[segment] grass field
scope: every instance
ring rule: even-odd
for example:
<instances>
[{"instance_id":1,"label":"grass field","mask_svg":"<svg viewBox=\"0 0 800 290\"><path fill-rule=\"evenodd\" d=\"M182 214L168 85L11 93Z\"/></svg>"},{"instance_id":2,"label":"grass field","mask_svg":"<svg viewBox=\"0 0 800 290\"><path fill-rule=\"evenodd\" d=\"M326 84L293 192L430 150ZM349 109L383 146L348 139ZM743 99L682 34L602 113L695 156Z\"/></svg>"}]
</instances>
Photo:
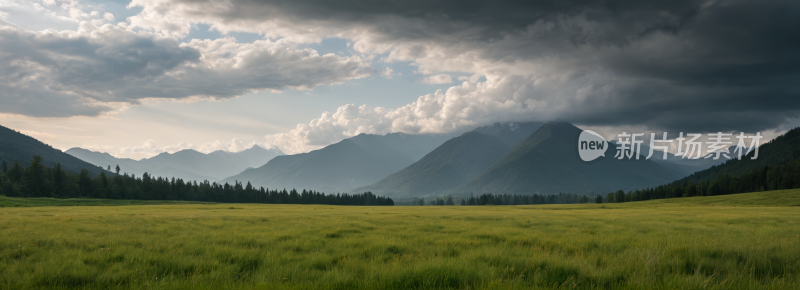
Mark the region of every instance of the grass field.
<instances>
[{"instance_id":1,"label":"grass field","mask_svg":"<svg viewBox=\"0 0 800 290\"><path fill-rule=\"evenodd\" d=\"M19 203L37 204L31 200L0 198L0 248L0 288L19 289L43 288L162 289L252 288L345 289L441 289L450 288L479 289L800 289L800 189L713 197L700 197L617 204L514 206L347 207L307 205L193 204L9 207ZM40 199L38 204L51 204L54 200Z\"/></svg>"},{"instance_id":2,"label":"grass field","mask_svg":"<svg viewBox=\"0 0 800 290\"><path fill-rule=\"evenodd\" d=\"M67 199L45 198L10 198L0 195L0 208L5 207L39 207L62 206L110 206L133 205L155 205L178 204L205 204L201 202L169 201L130 200L93 199L91 198L75 198Z\"/></svg>"}]
</instances>

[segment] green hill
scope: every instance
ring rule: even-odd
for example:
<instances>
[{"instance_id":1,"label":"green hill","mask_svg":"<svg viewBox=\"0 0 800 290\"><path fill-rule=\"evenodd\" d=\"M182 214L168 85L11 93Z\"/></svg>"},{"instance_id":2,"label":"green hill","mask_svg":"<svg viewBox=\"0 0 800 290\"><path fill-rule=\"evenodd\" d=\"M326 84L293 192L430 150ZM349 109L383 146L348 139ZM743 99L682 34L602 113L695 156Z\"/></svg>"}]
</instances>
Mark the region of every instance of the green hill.
<instances>
[{"instance_id":1,"label":"green hill","mask_svg":"<svg viewBox=\"0 0 800 290\"><path fill-rule=\"evenodd\" d=\"M760 146L758 159L753 160L750 158L754 156L755 152L751 152L741 160L737 159L733 159L719 165L697 172L676 182L681 184L690 182L699 183L706 180L714 180L727 174L738 176L762 169L767 166L771 166L782 165L795 160L800 160L800 128L794 128L786 133Z\"/></svg>"},{"instance_id":2,"label":"green hill","mask_svg":"<svg viewBox=\"0 0 800 290\"><path fill-rule=\"evenodd\" d=\"M687 177L668 183L653 187L639 189L634 192L625 193L625 201L656 199L677 197L710 196L773 190L793 189L800 188L800 145L800 129L796 128L759 147L759 155L757 159L751 159L756 153L751 152L740 160L734 159L708 169L697 172ZM621 195L614 200L621 198Z\"/></svg>"},{"instance_id":3,"label":"green hill","mask_svg":"<svg viewBox=\"0 0 800 290\"><path fill-rule=\"evenodd\" d=\"M102 170L96 166L83 161L71 155L65 153L31 137L2 126L0 126L0 162L5 161L10 168L15 161L19 161L23 167L28 167L33 156L42 156L42 165L51 166L57 163L61 164L61 168L74 174L79 174L82 169L87 169L92 177L99 175Z\"/></svg>"},{"instance_id":4,"label":"green hill","mask_svg":"<svg viewBox=\"0 0 800 290\"><path fill-rule=\"evenodd\" d=\"M666 207L675 206L682 207L705 206L760 206L767 207L800 206L800 189L789 189L787 190L779 190L712 196L700 196L664 199L619 203L603 204L607 208L649 207Z\"/></svg>"}]
</instances>

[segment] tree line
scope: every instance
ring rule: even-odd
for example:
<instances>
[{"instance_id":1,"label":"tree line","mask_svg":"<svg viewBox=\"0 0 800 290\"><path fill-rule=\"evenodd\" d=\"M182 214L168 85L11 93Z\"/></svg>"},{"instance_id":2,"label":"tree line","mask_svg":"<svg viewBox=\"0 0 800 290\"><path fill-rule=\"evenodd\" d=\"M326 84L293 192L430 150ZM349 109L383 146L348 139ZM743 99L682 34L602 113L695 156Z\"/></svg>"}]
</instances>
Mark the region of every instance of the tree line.
<instances>
[{"instance_id":1,"label":"tree line","mask_svg":"<svg viewBox=\"0 0 800 290\"><path fill-rule=\"evenodd\" d=\"M730 173L726 173L714 179L709 178L696 183L694 178L689 177L661 186L640 190L625 192L621 190L608 194L604 197L599 195L600 202L620 202L641 201L655 199L676 198L698 196L710 196L752 192L800 188L800 160L793 160L782 165L768 166L739 175L734 175Z\"/></svg>"},{"instance_id":2,"label":"tree line","mask_svg":"<svg viewBox=\"0 0 800 290\"><path fill-rule=\"evenodd\" d=\"M62 169L58 163L51 168L43 165L41 157L35 155L27 169L17 160L10 167L4 160L0 166L0 194L13 197L43 197L72 198L83 197L117 199L204 201L230 203L317 204L342 205L395 205L391 198L377 196L368 191L362 194L325 194L317 191L255 188L249 183L236 182L232 185L206 181L200 182L171 178L155 177L146 173L141 176L112 174L110 178L103 172L93 179L85 168L77 175ZM689 177L656 187L626 192L622 190L592 197L567 193L548 195L515 195L486 193L479 196L462 197L452 196L428 199L416 198L403 204L412 205L515 205L597 203L613 203L698 196L710 196L762 191L800 188L800 160L793 160L781 165L767 166L739 175L725 173L719 176L710 176L704 170ZM697 176L707 176L698 182Z\"/></svg>"},{"instance_id":3,"label":"tree line","mask_svg":"<svg viewBox=\"0 0 800 290\"><path fill-rule=\"evenodd\" d=\"M531 195L485 194L476 197L472 196L466 198L455 196L440 197L427 200L423 198L415 198L403 203L410 205L524 205L547 204L602 203L615 203L684 197L726 195L731 194L774 190L795 189L800 188L800 160L793 160L781 165L767 166L739 175L725 173L719 176L710 176L704 171L696 173L691 176L660 186L625 192L621 190L603 195L599 194L593 197L568 193L562 193L551 195L543 195L535 194ZM698 176L706 176L706 179L696 182Z\"/></svg>"},{"instance_id":4,"label":"tree line","mask_svg":"<svg viewBox=\"0 0 800 290\"><path fill-rule=\"evenodd\" d=\"M116 174L109 172L110 177L103 171L96 178L91 178L87 169L83 169L76 175L62 169L59 162L52 167L43 165L41 156L33 156L30 165L26 168L17 160L11 166L4 161L0 165L0 194L12 197L94 198L113 199L162 200L176 200L230 203L310 204L345 205L394 205L392 198L377 196L370 192L355 194L342 193L328 194L311 190L296 190L256 188L249 182L245 185L237 181L233 185L226 183L187 181L181 179L158 177L144 173L141 177L125 174L120 175L118 166Z\"/></svg>"},{"instance_id":5,"label":"tree line","mask_svg":"<svg viewBox=\"0 0 800 290\"><path fill-rule=\"evenodd\" d=\"M405 205L437 205L441 206L454 205L524 205L547 204L563 204L590 203L593 199L588 196L568 193L563 193L548 195L532 194L534 195L517 195L485 193L478 196L471 195L470 197L451 196L432 198L427 200L424 198L416 198L403 202L398 203Z\"/></svg>"},{"instance_id":6,"label":"tree line","mask_svg":"<svg viewBox=\"0 0 800 290\"><path fill-rule=\"evenodd\" d=\"M786 133L766 143L759 147L760 153L757 159L752 159L756 152L749 152L742 160L732 159L722 164L694 173L682 179L660 186L633 191L625 192L621 190L604 195L595 196L595 202L624 202L657 199L699 196L711 196L763 191L800 188L800 145L800 128L794 128Z\"/></svg>"}]
</instances>

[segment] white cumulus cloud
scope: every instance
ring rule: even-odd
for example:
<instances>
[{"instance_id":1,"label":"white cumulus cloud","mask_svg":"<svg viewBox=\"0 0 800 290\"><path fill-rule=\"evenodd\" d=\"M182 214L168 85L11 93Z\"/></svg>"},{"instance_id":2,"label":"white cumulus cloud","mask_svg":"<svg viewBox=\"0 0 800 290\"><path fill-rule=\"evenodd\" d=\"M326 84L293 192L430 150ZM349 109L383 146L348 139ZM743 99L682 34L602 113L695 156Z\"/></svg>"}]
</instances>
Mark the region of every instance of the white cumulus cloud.
<instances>
[{"instance_id":1,"label":"white cumulus cloud","mask_svg":"<svg viewBox=\"0 0 800 290\"><path fill-rule=\"evenodd\" d=\"M0 97L0 112L13 113L37 117L66 117L79 115L94 116L128 105L136 105L143 98L180 99L198 97L226 99L261 90L310 89L320 85L328 85L369 76L376 73L367 61L358 56L343 57L332 54L320 55L313 49L298 49L295 45L281 41L259 40L252 43L239 43L232 37L209 40L194 39L186 43L180 43L175 39L147 32L135 32L123 25L96 25L82 21L77 31L31 31L9 26L0 26L0 90L5 91Z\"/></svg>"},{"instance_id":2,"label":"white cumulus cloud","mask_svg":"<svg viewBox=\"0 0 800 290\"><path fill-rule=\"evenodd\" d=\"M406 132L410 133L447 132L494 122L561 119L575 123L602 126L642 125L649 128L752 131L780 126L798 116L797 43L772 35L792 35L799 29L793 18L799 7L790 1L764 4L757 1L714 2L634 1L615 5L594 1L576 1L570 5L546 5L539 2L476 2L465 7L456 1L437 1L424 3L380 2L205 0L134 0L127 6L143 9L118 26L96 22L107 21L97 9L68 3L56 18L78 24L78 31L28 30L5 24L0 30L0 107L0 111L41 117L94 116L127 105L134 105L142 98L230 98L260 90L306 89L380 74L388 78L395 74L391 69L375 70L372 61L409 63L425 76L421 83L448 84L456 82L448 73L470 75L447 89L421 96L413 103L397 108L344 105L285 133L268 135L266 140L290 152L303 152L361 133ZM222 33L251 31L264 39L250 43L239 43L232 38L182 40L200 23ZM310 49L299 49L299 44L318 43L327 38L346 39L354 56L321 55ZM7 16L56 6L42 1L41 6L11 5L0 7L1 24L15 22Z\"/></svg>"},{"instance_id":3,"label":"white cumulus cloud","mask_svg":"<svg viewBox=\"0 0 800 290\"><path fill-rule=\"evenodd\" d=\"M453 83L453 80L451 76L447 74L437 74L439 75L435 75L427 77L422 80L423 83L430 84L448 84Z\"/></svg>"}]
</instances>

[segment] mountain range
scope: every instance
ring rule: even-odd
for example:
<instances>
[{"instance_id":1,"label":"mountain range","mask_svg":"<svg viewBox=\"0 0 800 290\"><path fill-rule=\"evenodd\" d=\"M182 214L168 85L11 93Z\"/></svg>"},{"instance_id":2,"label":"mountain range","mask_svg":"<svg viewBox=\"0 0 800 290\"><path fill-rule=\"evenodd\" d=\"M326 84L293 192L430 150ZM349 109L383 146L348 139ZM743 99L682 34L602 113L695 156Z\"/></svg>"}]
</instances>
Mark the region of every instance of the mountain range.
<instances>
[{"instance_id":1,"label":"mountain range","mask_svg":"<svg viewBox=\"0 0 800 290\"><path fill-rule=\"evenodd\" d=\"M377 194L398 197L424 196L441 194L452 188L472 179L482 173L506 152L511 147L537 130L543 124L539 123L518 123L514 122L505 124L497 123L489 126L481 127L449 140L426 155L422 159L403 169L387 176L376 183L351 190L355 192L371 191Z\"/></svg>"},{"instance_id":2,"label":"mountain range","mask_svg":"<svg viewBox=\"0 0 800 290\"><path fill-rule=\"evenodd\" d=\"M643 188L662 184L679 178L674 172L656 163L641 156L639 160L614 158L616 151L615 146L607 146L604 157L588 162L581 161L577 151L578 138L582 130L568 123L562 122L549 122L525 139L510 149L485 171L473 179L448 191L453 194L483 193L510 194L556 194L561 192L580 194L603 194L621 189L628 190Z\"/></svg>"},{"instance_id":3,"label":"mountain range","mask_svg":"<svg viewBox=\"0 0 800 290\"><path fill-rule=\"evenodd\" d=\"M518 123L514 122L480 127L460 135L414 135L399 133L380 135L361 134L307 153L285 156L278 148L266 149L258 146L236 153L217 151L206 154L191 150L165 153L139 161L74 147L64 153L32 138L3 127L0 131L0 157L9 163L13 160L27 161L34 155L43 155L45 166L59 161L64 168L75 173L86 167L95 176L104 168L120 166L121 172L139 175L146 172L156 176L180 178L186 180L251 183L255 187L308 189L325 192L360 192L371 191L376 194L399 198L490 193L503 194L556 194L560 192L580 194L602 194L620 189L630 190L660 185L719 164L726 160L688 160L669 154L667 160L661 160L659 154L649 160L621 160L613 157L617 150L610 143L604 157L590 162L581 161L576 150L577 139L582 130L566 122L532 123ZM649 148L643 146L641 154L646 155Z\"/></svg>"},{"instance_id":4,"label":"mountain range","mask_svg":"<svg viewBox=\"0 0 800 290\"><path fill-rule=\"evenodd\" d=\"M384 135L361 134L341 141L318 150L300 154L279 156L260 167L248 169L240 174L227 178L221 182L250 182L255 186L262 186L266 188L301 188L327 192L347 192L357 187L373 183L390 174L410 165L441 144L451 136L445 135L413 135L401 133L391 133Z\"/></svg>"},{"instance_id":5,"label":"mountain range","mask_svg":"<svg viewBox=\"0 0 800 290\"><path fill-rule=\"evenodd\" d=\"M122 173L141 175L146 172L150 175L200 181L206 180L213 181L218 181L232 175L238 174L248 168L263 165L273 158L283 154L278 148L266 149L259 146L254 147L235 153L221 151L216 151L206 154L190 149L180 151L173 153L162 153L153 157L140 160L114 157L107 153L95 152L80 148L71 148L65 152L85 161L106 168L111 165L112 171L119 164Z\"/></svg>"}]
</instances>

